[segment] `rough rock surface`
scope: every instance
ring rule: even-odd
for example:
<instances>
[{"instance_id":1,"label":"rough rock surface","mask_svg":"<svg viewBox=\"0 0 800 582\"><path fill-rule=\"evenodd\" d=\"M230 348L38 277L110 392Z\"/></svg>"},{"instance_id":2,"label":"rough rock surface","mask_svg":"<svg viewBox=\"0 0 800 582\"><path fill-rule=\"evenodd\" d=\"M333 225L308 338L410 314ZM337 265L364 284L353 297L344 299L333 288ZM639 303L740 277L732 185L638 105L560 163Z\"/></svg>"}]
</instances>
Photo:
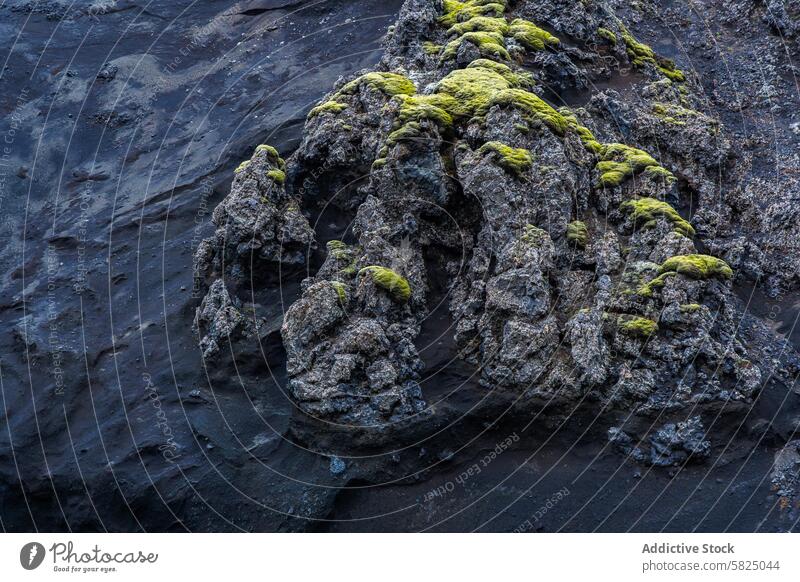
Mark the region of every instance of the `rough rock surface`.
<instances>
[{"instance_id":1,"label":"rough rock surface","mask_svg":"<svg viewBox=\"0 0 800 582\"><path fill-rule=\"evenodd\" d=\"M711 448L710 442L705 439L705 432L700 418L696 416L676 424L667 424L650 436L646 446L635 445L631 436L616 427L609 429L609 441L624 454L629 455L635 460L648 465L664 467L669 466L680 466L689 461L696 462L705 460L710 456Z\"/></svg>"},{"instance_id":2,"label":"rough rock surface","mask_svg":"<svg viewBox=\"0 0 800 582\"><path fill-rule=\"evenodd\" d=\"M650 4L638 11L621 2L542 0L507 2L408 0L387 40L387 53L379 69L339 81L330 96L309 114L301 147L287 160L285 188L263 177L280 164L262 150L236 179L231 194L215 213L217 232L198 259L235 290L251 285L248 260L267 261L259 270L302 261L314 238L306 218L329 204L349 218L350 228L316 237L328 250L317 271L303 282L301 297L286 311L281 331L287 355L288 388L301 411L326 422L364 428L402 421L423 424L438 413L419 386L424 364L415 343L432 306L431 288L446 288L454 339L462 359L472 365L489 396L558 417L583 402L660 427L641 449L621 428L609 431L612 442L636 460L661 467L709 457L715 429L706 434L700 416L747 410L767 378L776 374L763 348L773 333L760 323L744 326L744 307L733 287L741 281L759 281L770 295L800 285L798 155L780 160L787 166L776 180L739 162L739 136L726 128L717 104L730 97L725 86L709 97L699 77L641 42L630 32L657 8ZM772 2L763 17L788 37L796 34L796 5ZM205 324L214 331L237 327L227 321ZM201 309L203 314L220 301L209 298ZM212 333L208 347L221 341ZM778 376L791 383L785 368Z\"/></svg>"}]
</instances>

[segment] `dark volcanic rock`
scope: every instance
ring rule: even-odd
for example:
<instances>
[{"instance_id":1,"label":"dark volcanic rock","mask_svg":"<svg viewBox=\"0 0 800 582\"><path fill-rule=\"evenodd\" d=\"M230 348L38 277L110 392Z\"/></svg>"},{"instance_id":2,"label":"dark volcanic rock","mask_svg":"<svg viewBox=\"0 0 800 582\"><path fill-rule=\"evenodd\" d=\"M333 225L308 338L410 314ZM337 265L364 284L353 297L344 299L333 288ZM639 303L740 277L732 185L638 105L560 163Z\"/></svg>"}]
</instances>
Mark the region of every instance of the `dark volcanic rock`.
<instances>
[{"instance_id":1,"label":"dark volcanic rock","mask_svg":"<svg viewBox=\"0 0 800 582\"><path fill-rule=\"evenodd\" d=\"M423 366L414 344L427 313L430 264L451 264L444 273L460 355L478 366L482 384L496 393L508 392L523 403L564 405L590 396L605 406L644 415L673 415L689 407L717 407L750 402L760 387L762 374L737 324L742 314L729 284L735 273L724 260L699 251L714 244L717 178L732 150L693 78L637 40L605 2L565 14L563 3L544 1L492 6L476 17L467 6L411 1L405 5L388 43L382 68L344 82L310 114L303 143L289 162L291 176L286 197L313 205L328 192L332 205L355 211L350 244L334 241L318 274L305 282L303 296L287 311L282 333L287 352L290 391L303 410L322 419L364 426L416 417L425 406L418 382ZM609 90L593 93L585 108L555 108L544 99L540 86L582 89L581 79L620 74L596 66L609 51L640 75L636 97ZM256 220L256 212L238 212L240 234L218 231L216 249L261 250L265 238L269 257L274 260L285 211ZM272 199L273 185L254 181L242 206L241 177L214 217L219 226L229 223L230 207L257 208L256 198ZM375 273L409 286L407 297L399 298ZM522 17L529 14L567 38L562 41ZM695 199L694 227L677 209ZM575 71L570 79L560 74L565 62ZM347 186L364 173L369 175L357 188ZM464 269L447 258L460 252ZM286 245L310 239L304 232Z\"/></svg>"},{"instance_id":2,"label":"dark volcanic rock","mask_svg":"<svg viewBox=\"0 0 800 582\"><path fill-rule=\"evenodd\" d=\"M800 282L800 123L797 90L797 2L705 1L703 14L687 3L559 0L407 0L386 36L383 57L361 44L382 34L392 2L271 3L269 8L237 2L163 4L163 15L132 5L107 13L23 0L0 10L46 39L57 23L54 48L33 55L23 34L0 80L6 88L26 87L15 102L4 103L6 134L17 136L4 177L15 195L2 197L6 217L27 217L2 248L3 401L8 430L0 430L0 507L4 529L97 530L512 530L568 483L568 492L545 518L547 530L797 529L787 518L797 501L798 313ZM630 457L653 468L633 482L620 471ZM71 39L91 29L97 40L86 55ZM4 38L16 38L14 26L1 21Z\"/></svg>"}]
</instances>

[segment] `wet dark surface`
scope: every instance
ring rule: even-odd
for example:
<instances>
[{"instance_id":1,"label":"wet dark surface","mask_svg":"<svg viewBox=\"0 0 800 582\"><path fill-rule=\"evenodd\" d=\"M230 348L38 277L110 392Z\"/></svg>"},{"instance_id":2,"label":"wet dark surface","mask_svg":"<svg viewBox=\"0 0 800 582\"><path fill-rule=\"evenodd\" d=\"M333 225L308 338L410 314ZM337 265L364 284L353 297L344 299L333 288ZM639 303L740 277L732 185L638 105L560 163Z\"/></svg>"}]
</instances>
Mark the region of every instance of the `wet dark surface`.
<instances>
[{"instance_id":1,"label":"wet dark surface","mask_svg":"<svg viewBox=\"0 0 800 582\"><path fill-rule=\"evenodd\" d=\"M418 344L428 367L423 388L436 413L451 419L446 431L435 431L409 446L383 445L378 452L353 458L336 446L322 447L289 428L294 409L284 392L285 372L278 328L283 310L297 297L303 272L285 273L282 282L255 298L273 311L274 330L254 353L236 354L237 368L204 367L190 325L199 299L192 290L191 256L208 231L209 214L228 189L234 166L259 143L271 143L287 156L299 139L306 112L342 74L375 64L380 56L378 40L395 17L401 1L221 1L209 2L116 2L113 9L88 9L89 3L11 2L0 7L3 71L0 80L0 129L5 139L0 182L2 229L0 301L2 405L0 420L0 517L3 530L215 531L228 530L409 531L786 530L794 523L776 514L768 482L774 452L792 435L800 415L797 396L778 384L769 384L747 415L703 419L721 435L710 463L672 471L641 468L608 449L604 426L587 402L562 423L508 407L492 411L493 424L477 411L486 396L468 364L456 360L445 307L430 315ZM797 343L798 299L783 297L775 330ZM321 242L339 236L349 217L322 213L316 228ZM752 429L763 419L776 421L768 431ZM494 448L509 439L513 442L492 458ZM756 309L770 309L761 296Z\"/></svg>"}]
</instances>

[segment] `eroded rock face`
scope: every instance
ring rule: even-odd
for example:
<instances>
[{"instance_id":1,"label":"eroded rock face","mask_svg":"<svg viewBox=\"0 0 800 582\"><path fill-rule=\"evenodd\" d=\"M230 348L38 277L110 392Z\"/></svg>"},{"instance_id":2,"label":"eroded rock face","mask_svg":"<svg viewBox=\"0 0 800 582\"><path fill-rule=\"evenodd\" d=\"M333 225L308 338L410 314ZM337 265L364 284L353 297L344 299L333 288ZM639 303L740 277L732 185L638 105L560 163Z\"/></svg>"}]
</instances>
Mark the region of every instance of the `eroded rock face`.
<instances>
[{"instance_id":1,"label":"eroded rock face","mask_svg":"<svg viewBox=\"0 0 800 582\"><path fill-rule=\"evenodd\" d=\"M399 421L422 421L434 414L418 384L425 367L416 346L430 303L431 276L446 289L459 356L473 364L484 387L531 407L550 404L554 413L589 399L601 409L661 420L645 451L635 448L620 430L612 435L633 457L652 465L675 465L708 457L711 446L698 414L751 402L762 385L759 350L743 336L741 307L731 288L734 278L779 273L755 239L733 235L729 225L739 220L735 193L748 188L730 163L735 147L712 112L696 79L637 40L609 2L580 3L548 0L490 4L408 0L388 38L382 68L341 82L309 116L302 144L287 161L285 186L264 176L284 168L276 156L262 149L238 175L231 194L214 214L217 234L202 250L201 263L239 285L248 278L242 260L254 256L268 264L301 262L315 238L303 213L326 203L352 215L352 228L329 243L323 265L302 284L302 296L287 310L281 331L287 354L288 388L302 412L336 425L385 427ZM756 226L787 248L797 244L788 234L796 224L796 203L778 195ZM204 306L201 310L208 329L224 330L232 327ZM781 282L795 282L796 257L785 259ZM558 98L581 94L580 104L557 108ZM617 88L592 89L600 81ZM207 345L220 344L212 333Z\"/></svg>"},{"instance_id":2,"label":"eroded rock face","mask_svg":"<svg viewBox=\"0 0 800 582\"><path fill-rule=\"evenodd\" d=\"M223 274L238 279L244 279L261 269L273 267L276 263L303 264L310 246L314 243L314 233L302 212L298 200L285 190L286 164L273 147L263 145L257 147L252 158L238 167L230 193L214 211L213 220L216 230L214 236L201 244L196 257L198 272Z\"/></svg>"}]
</instances>

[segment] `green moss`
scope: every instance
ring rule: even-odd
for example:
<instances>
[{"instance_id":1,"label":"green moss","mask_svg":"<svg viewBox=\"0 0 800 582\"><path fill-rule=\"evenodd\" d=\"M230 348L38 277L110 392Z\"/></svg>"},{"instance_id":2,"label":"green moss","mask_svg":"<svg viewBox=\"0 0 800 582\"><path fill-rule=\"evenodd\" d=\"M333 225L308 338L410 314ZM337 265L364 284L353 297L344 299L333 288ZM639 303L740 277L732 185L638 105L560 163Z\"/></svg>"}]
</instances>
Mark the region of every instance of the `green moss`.
<instances>
[{"instance_id":1,"label":"green moss","mask_svg":"<svg viewBox=\"0 0 800 582\"><path fill-rule=\"evenodd\" d=\"M265 144L261 144L256 147L255 151L260 152L264 151L268 153L268 158L282 167L284 166L284 162L276 148L272 146Z\"/></svg>"},{"instance_id":2,"label":"green moss","mask_svg":"<svg viewBox=\"0 0 800 582\"><path fill-rule=\"evenodd\" d=\"M602 156L595 169L600 173L599 186L604 187L616 187L629 178L640 173L647 171L649 176L660 177L672 182L675 178L653 158L646 152L623 144L613 143L604 145Z\"/></svg>"},{"instance_id":3,"label":"green moss","mask_svg":"<svg viewBox=\"0 0 800 582\"><path fill-rule=\"evenodd\" d=\"M560 42L558 38L529 21L522 19L516 19L510 23L508 33L525 47L537 51L543 50L547 46L556 46Z\"/></svg>"},{"instance_id":4,"label":"green moss","mask_svg":"<svg viewBox=\"0 0 800 582\"><path fill-rule=\"evenodd\" d=\"M699 254L692 254L690 255L679 255L666 260L661 266L659 272L662 274L673 272L686 276L693 279L708 279L714 277L722 279L728 279L733 276L733 272L729 265L723 260L712 256Z\"/></svg>"},{"instance_id":5,"label":"green moss","mask_svg":"<svg viewBox=\"0 0 800 582\"><path fill-rule=\"evenodd\" d=\"M572 221L567 228L566 235L567 241L575 245L580 248L585 248L588 242L588 237L589 235L587 225L581 221Z\"/></svg>"},{"instance_id":6,"label":"green moss","mask_svg":"<svg viewBox=\"0 0 800 582\"><path fill-rule=\"evenodd\" d=\"M668 203L653 198L645 197L623 202L620 206L621 210L631 213L632 218L636 223L641 224L646 228L654 227L658 217L662 217L671 222L676 232L688 237L694 237L695 231L691 224L679 215L677 211Z\"/></svg>"},{"instance_id":7,"label":"green moss","mask_svg":"<svg viewBox=\"0 0 800 582\"><path fill-rule=\"evenodd\" d=\"M369 273L376 285L389 292L393 299L401 303L406 303L409 299L411 295L411 289L407 280L396 272L388 268L380 266L369 266L362 268L359 272L359 276Z\"/></svg>"},{"instance_id":8,"label":"green moss","mask_svg":"<svg viewBox=\"0 0 800 582\"><path fill-rule=\"evenodd\" d=\"M601 155L605 150L604 145L597 141L594 135L590 130L579 123L576 116L567 107L563 107L558 110L564 119L568 127L578 135L582 142L585 148L596 155Z\"/></svg>"},{"instance_id":9,"label":"green moss","mask_svg":"<svg viewBox=\"0 0 800 582\"><path fill-rule=\"evenodd\" d=\"M445 46L441 58L444 60L455 58L459 49L464 42L468 42L476 46L482 56L510 60L510 56L504 45L504 37L501 33L493 32L476 31L474 32L468 32L449 42Z\"/></svg>"},{"instance_id":10,"label":"green moss","mask_svg":"<svg viewBox=\"0 0 800 582\"><path fill-rule=\"evenodd\" d=\"M652 297L654 290L661 288L665 285L668 278L677 275L673 272L668 272L661 274L647 283L643 285L638 289L637 294L647 298Z\"/></svg>"},{"instance_id":11,"label":"green moss","mask_svg":"<svg viewBox=\"0 0 800 582\"><path fill-rule=\"evenodd\" d=\"M267 177L273 180L277 184L282 186L285 182L286 178L285 171L274 169L267 172Z\"/></svg>"},{"instance_id":12,"label":"green moss","mask_svg":"<svg viewBox=\"0 0 800 582\"><path fill-rule=\"evenodd\" d=\"M456 35L461 36L468 32L474 32L478 31L487 32L494 32L504 36L508 34L509 30L509 25L505 18L500 18L481 16L477 16L465 21L454 24L447 32L448 35Z\"/></svg>"},{"instance_id":13,"label":"green moss","mask_svg":"<svg viewBox=\"0 0 800 582\"><path fill-rule=\"evenodd\" d=\"M413 140L422 138L424 135L418 122L413 121L405 124L398 129L390 133L387 138L385 145L387 148L392 146L401 141Z\"/></svg>"},{"instance_id":14,"label":"green moss","mask_svg":"<svg viewBox=\"0 0 800 582\"><path fill-rule=\"evenodd\" d=\"M346 305L347 301L346 288L344 284L338 281L334 281L330 284L336 292L338 296L339 301L341 305Z\"/></svg>"},{"instance_id":15,"label":"green moss","mask_svg":"<svg viewBox=\"0 0 800 582\"><path fill-rule=\"evenodd\" d=\"M267 152L267 157L270 163L278 167L279 168L268 171L267 176L271 178L281 185L285 182L285 172L286 164L277 151L273 146L262 144L255 148L255 153L263 152ZM235 173L239 173L246 169L250 164L252 160L245 160L235 169Z\"/></svg>"},{"instance_id":16,"label":"green moss","mask_svg":"<svg viewBox=\"0 0 800 582\"><path fill-rule=\"evenodd\" d=\"M633 65L640 68L650 64L657 68L664 76L675 82L681 82L685 81L685 76L683 72L676 68L674 62L668 59L656 55L652 48L647 45L636 40L623 24L619 23L622 37L626 47L627 53Z\"/></svg>"},{"instance_id":17,"label":"green moss","mask_svg":"<svg viewBox=\"0 0 800 582\"><path fill-rule=\"evenodd\" d=\"M637 293L644 297L651 297L654 289L663 287L668 278L680 274L693 279L708 279L713 277L727 280L733 276L733 271L725 261L708 255L692 254L690 255L679 255L666 260L659 268L659 274L656 278L642 286Z\"/></svg>"},{"instance_id":18,"label":"green moss","mask_svg":"<svg viewBox=\"0 0 800 582\"><path fill-rule=\"evenodd\" d=\"M642 338L648 338L657 332L658 326L656 322L650 319L636 316L626 315L620 315L617 320L617 326L619 331L630 336Z\"/></svg>"},{"instance_id":19,"label":"green moss","mask_svg":"<svg viewBox=\"0 0 800 582\"><path fill-rule=\"evenodd\" d=\"M339 113L348 107L346 104L338 102L334 100L329 100L315 107L309 112L308 117L310 119L324 113L337 114Z\"/></svg>"},{"instance_id":20,"label":"green moss","mask_svg":"<svg viewBox=\"0 0 800 582\"><path fill-rule=\"evenodd\" d=\"M608 29L601 27L597 29L597 34L601 37L609 41L612 45L616 46L617 42L617 37L615 33Z\"/></svg>"},{"instance_id":21,"label":"green moss","mask_svg":"<svg viewBox=\"0 0 800 582\"><path fill-rule=\"evenodd\" d=\"M372 88L380 91L389 96L404 95L414 95L416 92L416 88L413 82L405 76L400 74L388 72L370 72L348 83L339 91L338 95L351 95L356 93L363 83Z\"/></svg>"},{"instance_id":22,"label":"green moss","mask_svg":"<svg viewBox=\"0 0 800 582\"><path fill-rule=\"evenodd\" d=\"M425 53L431 56L435 56L439 54L443 46L428 41L424 41L422 46Z\"/></svg>"},{"instance_id":23,"label":"green moss","mask_svg":"<svg viewBox=\"0 0 800 582\"><path fill-rule=\"evenodd\" d=\"M509 73L501 73L485 64L486 60L481 60L482 66L456 70L452 72L439 82L436 89L437 94L449 97L450 101L444 107L450 110L453 115L459 117L473 117L486 108L493 95L494 95L515 85L515 79L509 80Z\"/></svg>"},{"instance_id":24,"label":"green moss","mask_svg":"<svg viewBox=\"0 0 800 582\"><path fill-rule=\"evenodd\" d=\"M449 130L455 119L483 118L493 105L517 107L530 121L540 121L562 136L568 124L561 114L536 95L520 88L533 82L527 75L513 72L509 67L480 58L466 68L453 71L438 83L433 94L408 96L400 95L395 98L401 101L397 127L424 119L433 120L441 129Z\"/></svg>"},{"instance_id":25,"label":"green moss","mask_svg":"<svg viewBox=\"0 0 800 582\"><path fill-rule=\"evenodd\" d=\"M680 310L682 313L689 314L699 311L703 307L699 304L695 303L689 304L684 304L680 306Z\"/></svg>"},{"instance_id":26,"label":"green moss","mask_svg":"<svg viewBox=\"0 0 800 582\"><path fill-rule=\"evenodd\" d=\"M343 242L339 240L330 240L326 245L327 251L328 249L328 254L337 260L347 260L350 256L347 245Z\"/></svg>"},{"instance_id":27,"label":"green moss","mask_svg":"<svg viewBox=\"0 0 800 582\"><path fill-rule=\"evenodd\" d=\"M697 111L676 104L656 102L652 104L652 110L654 115L666 123L673 125L682 126L686 125L687 120L700 117L704 117L706 122L712 125L715 124L713 120L707 118Z\"/></svg>"},{"instance_id":28,"label":"green moss","mask_svg":"<svg viewBox=\"0 0 800 582\"><path fill-rule=\"evenodd\" d=\"M477 59L467 66L467 69L484 69L499 74L506 82L509 88L521 88L530 89L534 87L535 83L533 77L529 73L523 72L515 72L507 65L487 59Z\"/></svg>"},{"instance_id":29,"label":"green moss","mask_svg":"<svg viewBox=\"0 0 800 582\"><path fill-rule=\"evenodd\" d=\"M458 22L466 21L479 16L501 16L505 12L506 6L506 0L468 0L464 1L450 0L444 0L443 5L443 14L439 19L439 23L446 26L452 26Z\"/></svg>"},{"instance_id":30,"label":"green moss","mask_svg":"<svg viewBox=\"0 0 800 582\"><path fill-rule=\"evenodd\" d=\"M525 171L529 169L532 165L533 159L531 154L527 149L519 148L515 148L498 141L491 141L482 145L478 150L478 154L483 154L490 153L494 154L496 161L502 168L518 177L522 177Z\"/></svg>"},{"instance_id":31,"label":"green moss","mask_svg":"<svg viewBox=\"0 0 800 582\"><path fill-rule=\"evenodd\" d=\"M530 224L526 224L523 232L519 240L526 244L540 244L550 237L546 231Z\"/></svg>"},{"instance_id":32,"label":"green moss","mask_svg":"<svg viewBox=\"0 0 800 582\"><path fill-rule=\"evenodd\" d=\"M456 104L453 99L440 95L435 94L431 95L403 96L396 97L401 100L398 118L398 127L413 122L418 123L424 119L432 121L438 125L443 131L449 130L453 124L453 118L447 109L455 109Z\"/></svg>"}]
</instances>

